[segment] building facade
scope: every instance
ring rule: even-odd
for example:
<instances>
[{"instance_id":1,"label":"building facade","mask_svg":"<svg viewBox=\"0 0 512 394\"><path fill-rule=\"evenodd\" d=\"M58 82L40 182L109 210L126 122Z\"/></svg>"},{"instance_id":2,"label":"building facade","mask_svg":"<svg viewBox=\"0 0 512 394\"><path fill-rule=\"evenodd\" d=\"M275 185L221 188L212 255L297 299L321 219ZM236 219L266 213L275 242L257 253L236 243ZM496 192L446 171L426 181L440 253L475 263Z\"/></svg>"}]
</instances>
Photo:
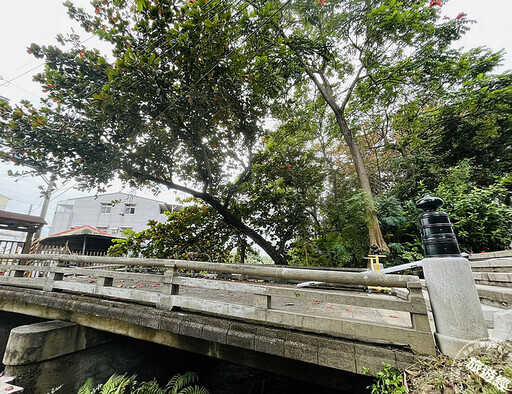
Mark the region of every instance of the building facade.
<instances>
[{"instance_id":1,"label":"building facade","mask_svg":"<svg viewBox=\"0 0 512 394\"><path fill-rule=\"evenodd\" d=\"M166 211L173 212L181 209L181 205L170 204L160 201L123 193L108 193L100 195L71 199L58 202L50 230L50 235L58 233L78 227L88 225L113 235L122 235L122 231L128 229L138 232L148 228L147 223L150 219L162 222L167 220Z\"/></svg>"},{"instance_id":2,"label":"building facade","mask_svg":"<svg viewBox=\"0 0 512 394\"><path fill-rule=\"evenodd\" d=\"M5 210L9 200L11 199L7 196L0 193L0 210Z\"/></svg>"}]
</instances>

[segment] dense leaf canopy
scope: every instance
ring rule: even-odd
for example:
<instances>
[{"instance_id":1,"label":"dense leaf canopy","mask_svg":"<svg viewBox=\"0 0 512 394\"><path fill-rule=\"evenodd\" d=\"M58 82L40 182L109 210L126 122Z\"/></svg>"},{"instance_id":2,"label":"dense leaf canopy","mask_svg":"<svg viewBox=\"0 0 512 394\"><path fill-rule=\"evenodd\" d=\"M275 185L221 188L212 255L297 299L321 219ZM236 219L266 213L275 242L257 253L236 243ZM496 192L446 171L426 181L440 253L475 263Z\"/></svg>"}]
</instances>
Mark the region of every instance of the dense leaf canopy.
<instances>
[{"instance_id":1,"label":"dense leaf canopy","mask_svg":"<svg viewBox=\"0 0 512 394\"><path fill-rule=\"evenodd\" d=\"M190 213L183 222L215 221L221 217L228 227L221 231L217 243L228 242L232 235L258 244L277 264L315 260L321 264L359 264L370 243L415 257L418 245L412 201L427 190L458 199L453 185L443 189L444 179L463 163L472 167L472 182L465 191L479 198L490 196L501 203L493 212L509 212L511 175L511 74L491 75L503 55L479 48L463 52L453 49L453 43L468 29L470 21L461 15L443 20L439 8L419 0L297 0L293 1L153 0L94 0L89 12L65 2L70 18L80 22L86 32L104 40L113 50L108 55L84 46L77 35L57 36L58 43L74 45L68 52L58 45L30 45L29 52L46 61L45 71L35 76L47 95L40 108L25 102L14 107L0 100L0 158L79 181L85 187L98 187L117 176L135 187L169 188L185 192L209 205L220 216L201 218ZM503 223L490 210L477 245L466 244L468 249L485 247L485 235L494 230L491 246L506 245L512 236ZM456 211L462 233L469 228L462 218L469 206L446 204ZM228 249L211 244L221 259ZM197 228L209 229L208 222Z\"/></svg>"}]
</instances>

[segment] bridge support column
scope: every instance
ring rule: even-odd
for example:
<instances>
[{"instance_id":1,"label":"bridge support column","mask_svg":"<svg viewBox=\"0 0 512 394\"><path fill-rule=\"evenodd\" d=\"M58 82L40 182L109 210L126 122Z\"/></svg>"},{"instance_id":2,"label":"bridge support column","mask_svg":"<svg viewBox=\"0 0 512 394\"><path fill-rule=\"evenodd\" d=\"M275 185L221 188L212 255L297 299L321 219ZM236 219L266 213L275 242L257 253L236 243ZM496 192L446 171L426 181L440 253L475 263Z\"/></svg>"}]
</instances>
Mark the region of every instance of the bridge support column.
<instances>
[{"instance_id":1,"label":"bridge support column","mask_svg":"<svg viewBox=\"0 0 512 394\"><path fill-rule=\"evenodd\" d=\"M94 375L97 360L89 365L64 357L95 346L111 341L111 335L95 330L83 327L76 324L62 321L55 320L12 328L4 354L3 362L6 376L16 376L16 384L21 386L29 393L46 393L51 391L54 387L64 383L63 392L76 392L77 371L79 376L90 373L86 378Z\"/></svg>"},{"instance_id":2,"label":"bridge support column","mask_svg":"<svg viewBox=\"0 0 512 394\"><path fill-rule=\"evenodd\" d=\"M468 260L461 257L442 257L438 258L427 258L422 260L423 270L428 290L436 327L436 341L442 353L454 358L464 346L476 340L484 340L488 338L488 333L476 287Z\"/></svg>"}]
</instances>

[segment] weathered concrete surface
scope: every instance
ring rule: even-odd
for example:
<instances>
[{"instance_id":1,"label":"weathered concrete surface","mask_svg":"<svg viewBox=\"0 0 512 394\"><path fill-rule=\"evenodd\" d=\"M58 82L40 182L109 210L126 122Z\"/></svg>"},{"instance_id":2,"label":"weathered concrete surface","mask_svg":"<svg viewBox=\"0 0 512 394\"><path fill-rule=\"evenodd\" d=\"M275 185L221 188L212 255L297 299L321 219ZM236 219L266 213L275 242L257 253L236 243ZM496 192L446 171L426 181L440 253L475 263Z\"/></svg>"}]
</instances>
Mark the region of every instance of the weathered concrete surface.
<instances>
[{"instance_id":1,"label":"weathered concrete surface","mask_svg":"<svg viewBox=\"0 0 512 394\"><path fill-rule=\"evenodd\" d=\"M436 339L441 351L448 356L455 357L462 347L472 341L489 337L480 302L468 260L461 258L427 258L422 261L424 274L436 327Z\"/></svg>"},{"instance_id":2,"label":"weathered concrete surface","mask_svg":"<svg viewBox=\"0 0 512 394\"><path fill-rule=\"evenodd\" d=\"M183 311L166 311L144 306L98 299L82 296L0 286L0 309L54 319L71 321L81 325L193 352L293 377L334 387L340 382L343 371L360 374L365 366L373 373L382 369L382 361L404 368L417 360L408 347L364 343L322 334L306 334L275 326L266 327L256 324Z\"/></svg>"},{"instance_id":3,"label":"weathered concrete surface","mask_svg":"<svg viewBox=\"0 0 512 394\"><path fill-rule=\"evenodd\" d=\"M105 343L111 340L112 336L107 333L80 326L74 323L58 320L55 320L12 328L3 359L3 365L14 366L32 364L48 360L64 355L76 352L94 346Z\"/></svg>"},{"instance_id":4,"label":"weathered concrete surface","mask_svg":"<svg viewBox=\"0 0 512 394\"><path fill-rule=\"evenodd\" d=\"M0 312L0 372L2 371L4 366L1 362L2 361L5 350L10 333L12 329L18 326L40 322L43 320L36 317L4 312Z\"/></svg>"},{"instance_id":5,"label":"weathered concrete surface","mask_svg":"<svg viewBox=\"0 0 512 394\"><path fill-rule=\"evenodd\" d=\"M486 324L487 328L490 330L494 328L494 316L496 313L503 312L503 309L483 304L481 304L482 310Z\"/></svg>"},{"instance_id":6,"label":"weathered concrete surface","mask_svg":"<svg viewBox=\"0 0 512 394\"><path fill-rule=\"evenodd\" d=\"M498 312L493 315L494 322L494 326L493 339L504 340L512 340L512 310L508 310L506 311Z\"/></svg>"},{"instance_id":7,"label":"weathered concrete surface","mask_svg":"<svg viewBox=\"0 0 512 394\"><path fill-rule=\"evenodd\" d=\"M62 386L57 393L75 394L87 378L93 378L93 386L106 381L113 373L130 375L138 372L142 379L150 380L154 377L143 377L142 372L154 366L151 364L153 357L158 357L153 350L152 344L118 339L118 340L37 363L26 365L6 366L6 373L10 375L16 375L16 384L24 388L27 394L47 394L54 388Z\"/></svg>"},{"instance_id":8,"label":"weathered concrete surface","mask_svg":"<svg viewBox=\"0 0 512 394\"><path fill-rule=\"evenodd\" d=\"M489 286L483 285L476 285L478 292L482 304L497 307L503 309L512 309L512 288L508 287Z\"/></svg>"},{"instance_id":9,"label":"weathered concrete surface","mask_svg":"<svg viewBox=\"0 0 512 394\"><path fill-rule=\"evenodd\" d=\"M512 250L502 250L504 251L499 251L483 253L479 253L469 256L469 260L473 261L477 260L486 259L497 258L501 258L512 257Z\"/></svg>"},{"instance_id":10,"label":"weathered concrete surface","mask_svg":"<svg viewBox=\"0 0 512 394\"><path fill-rule=\"evenodd\" d=\"M512 272L473 272L473 276L477 284L492 286L504 287L511 288L512 286Z\"/></svg>"}]
</instances>

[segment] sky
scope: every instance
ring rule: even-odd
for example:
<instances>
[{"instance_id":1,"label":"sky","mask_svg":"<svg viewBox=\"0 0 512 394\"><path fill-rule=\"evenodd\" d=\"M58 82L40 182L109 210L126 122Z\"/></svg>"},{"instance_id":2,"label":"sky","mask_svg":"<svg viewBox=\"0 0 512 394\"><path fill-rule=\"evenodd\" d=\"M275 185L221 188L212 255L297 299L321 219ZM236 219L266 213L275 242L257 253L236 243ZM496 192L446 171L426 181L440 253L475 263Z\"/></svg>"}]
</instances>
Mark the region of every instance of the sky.
<instances>
[{"instance_id":1,"label":"sky","mask_svg":"<svg viewBox=\"0 0 512 394\"><path fill-rule=\"evenodd\" d=\"M37 105L42 94L39 85L32 81L32 76L42 70L42 60L37 60L26 52L26 48L33 42L40 44L56 44L55 37L58 33L70 33L72 28L85 40L91 36L70 21L61 0L0 0L0 95L9 99L12 105L23 99L28 99ZM467 13L467 18L475 21L470 30L457 46L467 49L478 46L486 46L494 50L505 49L507 53L501 71L512 70L512 0L451 0L443 2L441 10L442 15L453 18L462 12ZM39 214L42 203L38 186L45 186L44 180L37 178L24 178L17 181L6 174L9 169L15 171L18 167L0 163L0 193L11 198L7 206L7 210L20 213ZM57 201L93 194L94 192L81 192L76 190L73 182L58 187L53 194L46 220L50 223L54 214ZM170 191L159 194L156 199L174 203L176 194ZM124 189L123 191L146 197L155 198L149 191L139 191ZM88 0L73 0L74 3L93 12ZM101 42L95 39L90 39L85 46L102 48ZM122 185L116 181L108 192L121 191ZM47 235L48 227L43 231L43 235Z\"/></svg>"}]
</instances>

